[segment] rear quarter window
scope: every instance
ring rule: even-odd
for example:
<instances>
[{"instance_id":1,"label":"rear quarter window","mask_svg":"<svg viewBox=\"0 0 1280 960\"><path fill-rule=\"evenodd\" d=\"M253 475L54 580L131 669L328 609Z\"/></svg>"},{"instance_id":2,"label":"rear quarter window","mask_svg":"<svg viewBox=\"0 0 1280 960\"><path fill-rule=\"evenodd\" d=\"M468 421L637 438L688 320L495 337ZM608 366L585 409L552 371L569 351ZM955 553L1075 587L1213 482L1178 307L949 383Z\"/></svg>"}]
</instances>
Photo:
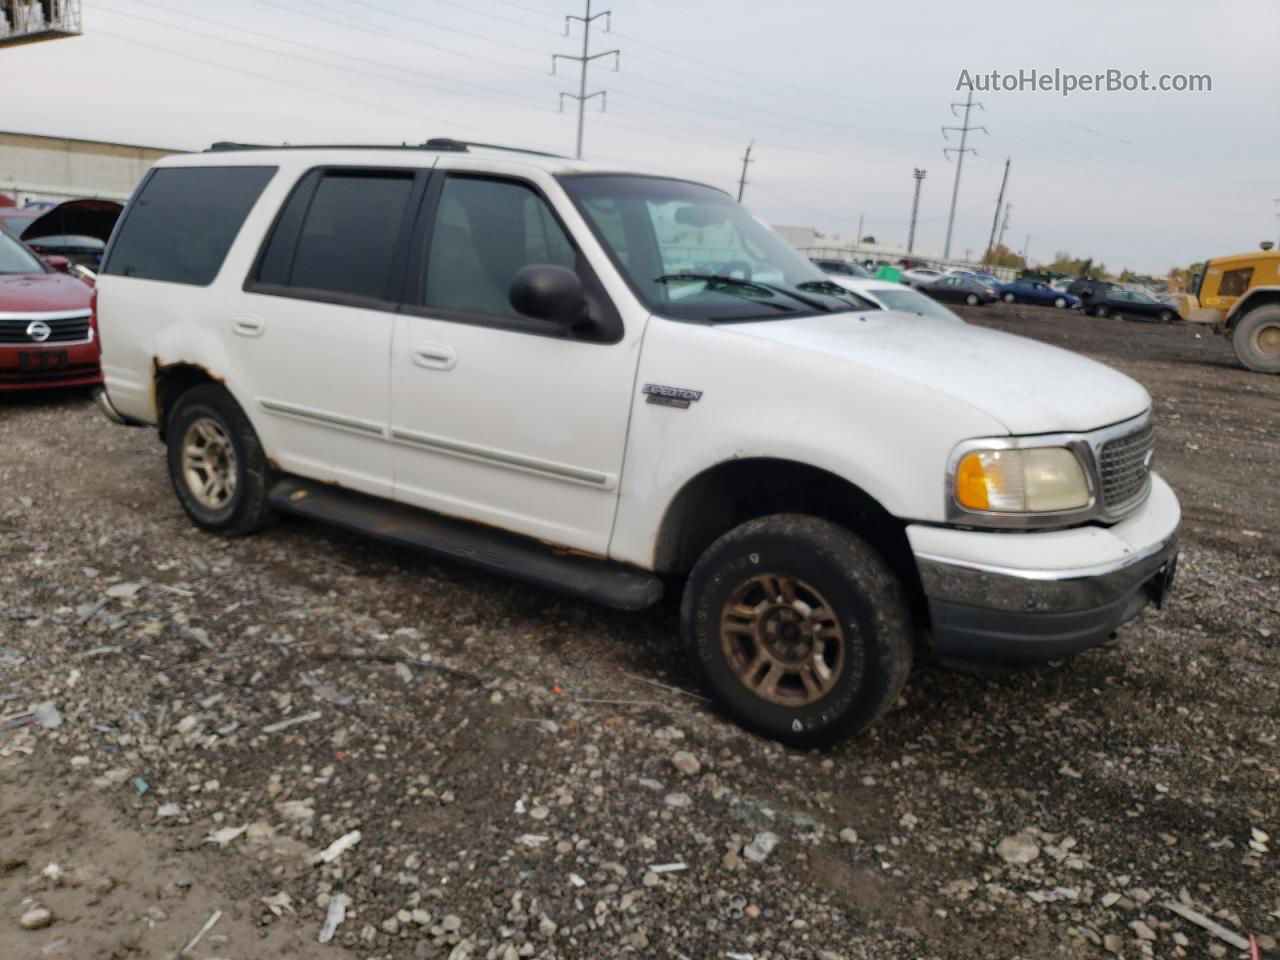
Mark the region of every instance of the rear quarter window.
<instances>
[{"instance_id":1,"label":"rear quarter window","mask_svg":"<svg viewBox=\"0 0 1280 960\"><path fill-rule=\"evenodd\" d=\"M154 170L125 214L102 269L103 274L204 286L213 282L243 222L277 168L261 166L236 166L232 167L173 167Z\"/></svg>"}]
</instances>

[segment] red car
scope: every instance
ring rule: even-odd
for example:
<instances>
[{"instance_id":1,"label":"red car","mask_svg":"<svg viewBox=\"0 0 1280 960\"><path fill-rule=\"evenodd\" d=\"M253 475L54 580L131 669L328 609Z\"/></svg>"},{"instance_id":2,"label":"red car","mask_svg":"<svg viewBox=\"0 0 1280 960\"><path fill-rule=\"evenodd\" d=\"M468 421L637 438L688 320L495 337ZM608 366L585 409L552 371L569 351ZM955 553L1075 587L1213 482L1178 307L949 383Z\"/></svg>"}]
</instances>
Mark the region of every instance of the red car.
<instances>
[{"instance_id":1,"label":"red car","mask_svg":"<svg viewBox=\"0 0 1280 960\"><path fill-rule=\"evenodd\" d=\"M53 267L70 265L63 258L52 258L47 264L21 243L0 230L0 392L35 388L95 386L101 384L100 351L92 308L93 290L80 279Z\"/></svg>"}]
</instances>

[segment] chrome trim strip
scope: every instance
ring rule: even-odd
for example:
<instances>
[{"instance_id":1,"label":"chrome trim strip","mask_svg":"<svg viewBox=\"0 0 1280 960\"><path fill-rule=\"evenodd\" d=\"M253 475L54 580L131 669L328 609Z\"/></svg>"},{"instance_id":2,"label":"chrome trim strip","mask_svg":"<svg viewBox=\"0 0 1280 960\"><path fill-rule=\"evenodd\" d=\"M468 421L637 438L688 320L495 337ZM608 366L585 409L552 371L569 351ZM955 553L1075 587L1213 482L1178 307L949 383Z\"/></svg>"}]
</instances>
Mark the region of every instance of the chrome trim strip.
<instances>
[{"instance_id":1,"label":"chrome trim strip","mask_svg":"<svg viewBox=\"0 0 1280 960\"><path fill-rule=\"evenodd\" d=\"M297 418L306 421L354 431L365 435L385 438L385 431L381 425L374 423L341 416L296 405L262 398L257 401L264 410L278 415Z\"/></svg>"},{"instance_id":2,"label":"chrome trim strip","mask_svg":"<svg viewBox=\"0 0 1280 960\"><path fill-rule=\"evenodd\" d=\"M39 320L43 321L69 319L86 319L91 317L92 310L85 308L67 311L35 312L22 311L16 312L0 312L0 321L9 320Z\"/></svg>"},{"instance_id":3,"label":"chrome trim strip","mask_svg":"<svg viewBox=\"0 0 1280 960\"><path fill-rule=\"evenodd\" d=\"M1019 437L1013 436L973 439L957 444L949 457L945 476L944 505L947 521L952 524L980 527L1026 529L1046 529L1076 525L1093 520L1116 522L1145 502L1151 488L1150 475L1143 491L1114 511L1108 511L1102 499L1100 453L1107 442L1142 430L1152 423L1152 412L1149 408L1138 416L1090 432L1068 432ZM978 450L1036 449L1046 447L1061 447L1071 450L1079 461L1089 487L1089 502L1085 507L1067 511L1032 513L1007 513L969 510L956 502L954 494L956 470L965 455Z\"/></svg>"},{"instance_id":4,"label":"chrome trim strip","mask_svg":"<svg viewBox=\"0 0 1280 960\"><path fill-rule=\"evenodd\" d=\"M1111 563L1064 570L1022 569L962 561L926 554L915 556L926 595L930 598L978 608L1016 612L1063 613L1096 608L1114 602L1142 585L1178 556L1176 531L1157 543Z\"/></svg>"},{"instance_id":5,"label":"chrome trim strip","mask_svg":"<svg viewBox=\"0 0 1280 960\"><path fill-rule=\"evenodd\" d=\"M449 440L392 427L390 436L394 441L444 454L477 460L494 465L528 471L562 480L578 482L610 490L614 481L610 475L571 466Z\"/></svg>"}]
</instances>

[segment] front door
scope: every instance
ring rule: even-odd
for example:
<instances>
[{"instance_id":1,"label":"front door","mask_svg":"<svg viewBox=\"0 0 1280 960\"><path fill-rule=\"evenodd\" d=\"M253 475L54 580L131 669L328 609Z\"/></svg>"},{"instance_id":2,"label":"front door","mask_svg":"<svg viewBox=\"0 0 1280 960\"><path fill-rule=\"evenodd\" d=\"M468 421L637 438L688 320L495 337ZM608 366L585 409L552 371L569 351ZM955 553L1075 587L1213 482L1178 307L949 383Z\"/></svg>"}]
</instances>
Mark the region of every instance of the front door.
<instances>
[{"instance_id":1,"label":"front door","mask_svg":"<svg viewBox=\"0 0 1280 960\"><path fill-rule=\"evenodd\" d=\"M637 364L641 323L627 330L589 261L570 237L547 194L527 180L456 171L436 173L426 198L405 306L397 320L391 354L391 434L394 452L396 497L402 501L596 554L606 554L613 521ZM518 313L507 298L514 274L530 264L558 264L578 272L592 308L589 323L565 332Z\"/></svg>"}]
</instances>

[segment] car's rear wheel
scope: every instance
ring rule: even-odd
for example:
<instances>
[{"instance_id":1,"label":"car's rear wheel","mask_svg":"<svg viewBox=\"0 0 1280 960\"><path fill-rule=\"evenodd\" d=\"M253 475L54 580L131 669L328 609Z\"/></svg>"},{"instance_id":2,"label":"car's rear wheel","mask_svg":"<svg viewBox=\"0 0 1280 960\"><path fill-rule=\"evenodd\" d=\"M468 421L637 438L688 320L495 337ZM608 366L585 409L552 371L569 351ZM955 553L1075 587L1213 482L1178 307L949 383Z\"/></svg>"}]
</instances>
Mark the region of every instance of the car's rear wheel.
<instances>
[{"instance_id":1,"label":"car's rear wheel","mask_svg":"<svg viewBox=\"0 0 1280 960\"><path fill-rule=\"evenodd\" d=\"M811 746L833 741L868 727L888 709L906 682L912 659L909 616L900 585L878 553L854 534L828 521L802 515L777 515L744 523L714 542L697 562L686 585L681 611L683 646L697 674L720 706L741 724L764 735L797 746Z\"/></svg>"},{"instance_id":2,"label":"car's rear wheel","mask_svg":"<svg viewBox=\"0 0 1280 960\"><path fill-rule=\"evenodd\" d=\"M1105 305L1097 305L1094 309L1094 315L1100 318L1107 318L1110 314L1110 309Z\"/></svg>"},{"instance_id":3,"label":"car's rear wheel","mask_svg":"<svg viewBox=\"0 0 1280 960\"><path fill-rule=\"evenodd\" d=\"M246 534L267 524L275 515L268 501L269 467L253 427L235 400L221 387L208 385L193 388L177 399L166 424L168 472L178 498L190 519L205 530L230 535Z\"/></svg>"},{"instance_id":4,"label":"car's rear wheel","mask_svg":"<svg viewBox=\"0 0 1280 960\"><path fill-rule=\"evenodd\" d=\"M1158 313L1157 318L1158 322L1168 324L1174 323L1178 316L1173 310L1163 310Z\"/></svg>"},{"instance_id":5,"label":"car's rear wheel","mask_svg":"<svg viewBox=\"0 0 1280 960\"><path fill-rule=\"evenodd\" d=\"M1057 297L1053 302L1054 307L1059 309L1063 309L1067 306L1067 302L1065 298L1061 297Z\"/></svg>"},{"instance_id":6,"label":"car's rear wheel","mask_svg":"<svg viewBox=\"0 0 1280 960\"><path fill-rule=\"evenodd\" d=\"M966 297L966 303L971 306L979 305L980 299L975 293L969 293Z\"/></svg>"},{"instance_id":7,"label":"car's rear wheel","mask_svg":"<svg viewBox=\"0 0 1280 960\"><path fill-rule=\"evenodd\" d=\"M1232 332L1232 344L1238 360L1250 370L1269 373L1280 373L1280 303L1253 308L1238 321Z\"/></svg>"},{"instance_id":8,"label":"car's rear wheel","mask_svg":"<svg viewBox=\"0 0 1280 960\"><path fill-rule=\"evenodd\" d=\"M1014 303L1016 300L1016 295L1010 292L1006 292L1003 296L1004 302L1009 303Z\"/></svg>"}]
</instances>

